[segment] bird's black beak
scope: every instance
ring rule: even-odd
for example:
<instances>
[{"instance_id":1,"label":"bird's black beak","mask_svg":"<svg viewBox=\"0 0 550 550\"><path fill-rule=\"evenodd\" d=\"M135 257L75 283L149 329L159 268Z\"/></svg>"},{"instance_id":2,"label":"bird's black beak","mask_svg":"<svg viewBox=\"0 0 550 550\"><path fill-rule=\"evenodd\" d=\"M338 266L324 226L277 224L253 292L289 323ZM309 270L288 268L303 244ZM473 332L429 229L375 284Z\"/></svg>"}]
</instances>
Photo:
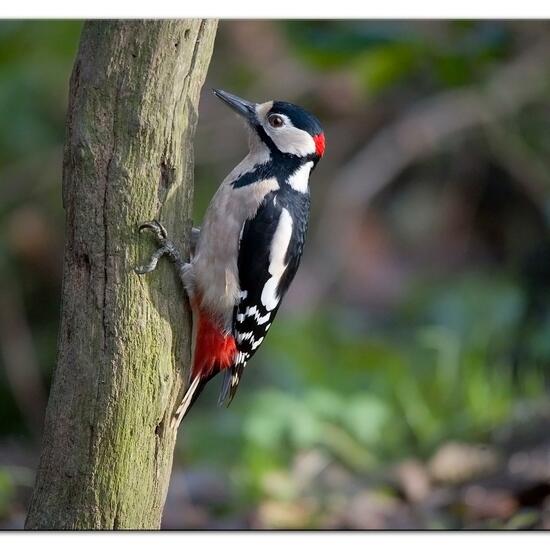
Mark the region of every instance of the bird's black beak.
<instances>
[{"instance_id":1,"label":"bird's black beak","mask_svg":"<svg viewBox=\"0 0 550 550\"><path fill-rule=\"evenodd\" d=\"M213 93L233 110L246 119L252 125L256 120L256 104L245 100L223 90L213 89Z\"/></svg>"}]
</instances>

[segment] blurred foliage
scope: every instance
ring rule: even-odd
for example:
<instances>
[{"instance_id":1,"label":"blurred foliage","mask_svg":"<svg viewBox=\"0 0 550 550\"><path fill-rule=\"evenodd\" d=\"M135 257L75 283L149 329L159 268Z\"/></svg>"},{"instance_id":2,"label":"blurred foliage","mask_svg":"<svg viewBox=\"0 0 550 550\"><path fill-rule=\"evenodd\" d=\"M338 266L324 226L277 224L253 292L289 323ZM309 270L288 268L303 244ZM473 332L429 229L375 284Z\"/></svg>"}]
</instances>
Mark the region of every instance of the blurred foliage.
<instances>
[{"instance_id":1,"label":"blurred foliage","mask_svg":"<svg viewBox=\"0 0 550 550\"><path fill-rule=\"evenodd\" d=\"M11 501L15 492L15 488L11 478L6 470L0 469L0 517L7 515Z\"/></svg>"},{"instance_id":2,"label":"blurred foliage","mask_svg":"<svg viewBox=\"0 0 550 550\"><path fill-rule=\"evenodd\" d=\"M0 136L0 163L26 156L29 151L40 150L62 142L64 135L64 124L67 90L67 75L70 70L81 26L80 22L63 21L46 23L39 21L28 22L13 21L0 23L0 41L2 45L0 52L0 102L3 114L3 127Z\"/></svg>"},{"instance_id":3,"label":"blurred foliage","mask_svg":"<svg viewBox=\"0 0 550 550\"><path fill-rule=\"evenodd\" d=\"M409 22L380 22L374 25L366 25L361 21L354 22L344 21L339 22L293 21L286 24L288 38L300 58L318 69L347 69L360 81L365 92L372 94L381 93L405 80L417 84L425 80L442 87L460 86L477 81L490 64L503 58L509 51L514 37L512 32L499 22L470 22L466 21L452 22L446 26L444 33L439 32L427 22L413 25Z\"/></svg>"},{"instance_id":4,"label":"blurred foliage","mask_svg":"<svg viewBox=\"0 0 550 550\"><path fill-rule=\"evenodd\" d=\"M0 110L2 114L2 126L0 130L0 276L5 283L4 292L10 293L12 285L17 285L16 292L23 292L41 371L47 381L51 373L55 357L60 281L60 261L62 249L63 214L60 189L61 163L68 81L82 23L77 21L0 21ZM0 433L18 433L25 428L2 368L0 372ZM50 261L44 262L44 255Z\"/></svg>"}]
</instances>

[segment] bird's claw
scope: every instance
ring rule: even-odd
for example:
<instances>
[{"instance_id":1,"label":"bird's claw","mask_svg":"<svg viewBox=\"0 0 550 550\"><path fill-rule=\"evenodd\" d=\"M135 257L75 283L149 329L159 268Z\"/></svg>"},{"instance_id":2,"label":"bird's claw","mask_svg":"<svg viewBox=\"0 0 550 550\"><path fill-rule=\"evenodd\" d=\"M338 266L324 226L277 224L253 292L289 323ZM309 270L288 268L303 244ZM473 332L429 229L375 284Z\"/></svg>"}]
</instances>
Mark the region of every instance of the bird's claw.
<instances>
[{"instance_id":1,"label":"bird's claw","mask_svg":"<svg viewBox=\"0 0 550 550\"><path fill-rule=\"evenodd\" d=\"M168 233L162 224L156 220L142 222L138 227L138 231L141 232L146 229L152 231L159 246L159 247L152 255L148 263L144 265L136 267L134 270L139 276L154 271L160 258L165 255L169 258L171 262L177 264L182 263L181 256L173 242L168 239Z\"/></svg>"},{"instance_id":2,"label":"bird's claw","mask_svg":"<svg viewBox=\"0 0 550 550\"><path fill-rule=\"evenodd\" d=\"M141 223L138 227L138 231L141 233L143 230L148 229L152 231L156 238L159 244L168 238L167 232L163 225L157 220L152 220L150 221L146 221Z\"/></svg>"}]
</instances>

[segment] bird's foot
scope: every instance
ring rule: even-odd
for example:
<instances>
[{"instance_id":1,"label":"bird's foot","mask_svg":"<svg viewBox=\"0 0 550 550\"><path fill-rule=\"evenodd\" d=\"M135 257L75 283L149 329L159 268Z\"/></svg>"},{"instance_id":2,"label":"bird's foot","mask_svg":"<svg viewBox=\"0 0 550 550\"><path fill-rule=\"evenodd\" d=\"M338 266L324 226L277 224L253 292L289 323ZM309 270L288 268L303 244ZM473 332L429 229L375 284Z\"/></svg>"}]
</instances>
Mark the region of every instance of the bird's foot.
<instances>
[{"instance_id":1,"label":"bird's foot","mask_svg":"<svg viewBox=\"0 0 550 550\"><path fill-rule=\"evenodd\" d=\"M165 256L181 271L186 265L180 253L173 242L169 238L166 230L162 224L156 220L142 222L137 229L140 233L145 230L151 231L155 238L159 247L152 255L148 263L137 267L134 270L137 274L142 275L154 271L160 259Z\"/></svg>"}]
</instances>

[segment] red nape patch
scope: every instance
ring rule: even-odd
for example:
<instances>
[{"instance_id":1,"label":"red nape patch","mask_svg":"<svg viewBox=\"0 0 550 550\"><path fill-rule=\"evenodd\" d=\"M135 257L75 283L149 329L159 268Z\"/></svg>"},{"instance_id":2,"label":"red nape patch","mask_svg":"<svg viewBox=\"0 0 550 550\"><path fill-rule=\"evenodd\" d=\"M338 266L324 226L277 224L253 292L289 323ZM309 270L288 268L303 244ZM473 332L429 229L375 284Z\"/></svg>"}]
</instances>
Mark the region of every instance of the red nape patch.
<instances>
[{"instance_id":1,"label":"red nape patch","mask_svg":"<svg viewBox=\"0 0 550 550\"><path fill-rule=\"evenodd\" d=\"M316 154L320 157L324 156L325 148L325 138L324 133L320 133L312 137L315 143L316 149Z\"/></svg>"},{"instance_id":2,"label":"red nape patch","mask_svg":"<svg viewBox=\"0 0 550 550\"><path fill-rule=\"evenodd\" d=\"M197 334L197 340L195 346L195 354L192 377L199 375L202 377L206 377L213 373L214 370L222 370L229 367L233 364L236 352L236 346L235 341L232 335L224 335L219 328L204 312L200 311L199 316Z\"/></svg>"}]
</instances>

